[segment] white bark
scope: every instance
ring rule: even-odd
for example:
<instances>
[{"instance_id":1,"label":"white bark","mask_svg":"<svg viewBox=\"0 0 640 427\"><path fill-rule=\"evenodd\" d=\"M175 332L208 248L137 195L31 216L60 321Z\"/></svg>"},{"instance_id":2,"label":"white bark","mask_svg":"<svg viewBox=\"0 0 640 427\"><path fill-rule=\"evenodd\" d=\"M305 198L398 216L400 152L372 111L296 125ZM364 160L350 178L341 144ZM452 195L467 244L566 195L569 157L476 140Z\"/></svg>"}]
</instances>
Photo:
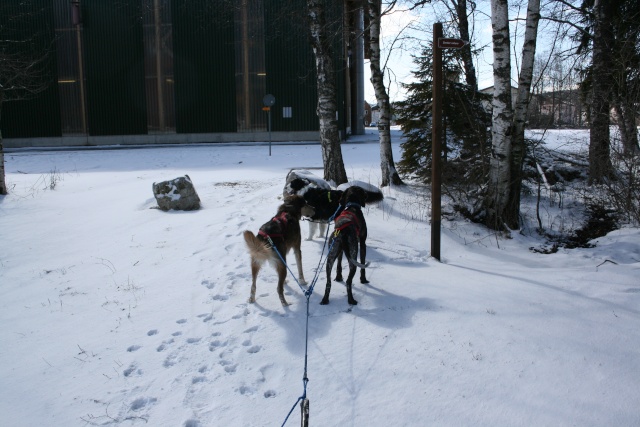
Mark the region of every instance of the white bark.
<instances>
[{"instance_id":1,"label":"white bark","mask_svg":"<svg viewBox=\"0 0 640 427\"><path fill-rule=\"evenodd\" d=\"M509 199L511 175L512 126L513 112L511 90L511 82L510 39L507 0L491 0L491 17L493 33L493 46L494 60L493 67L494 83L492 127L492 148L490 166L490 176L489 191L487 203L487 226L500 229L507 225L505 215Z\"/></svg>"},{"instance_id":2,"label":"white bark","mask_svg":"<svg viewBox=\"0 0 640 427\"><path fill-rule=\"evenodd\" d=\"M384 75L381 65L380 33L381 25L381 0L367 0L367 11L370 23L369 30L369 50L371 77L370 80L374 88L376 98L380 113L378 124L380 147L381 177L382 179L381 186L387 186L391 184L403 184L395 167L392 151L390 130L391 116L391 107L389 97L384 82Z\"/></svg>"}]
</instances>

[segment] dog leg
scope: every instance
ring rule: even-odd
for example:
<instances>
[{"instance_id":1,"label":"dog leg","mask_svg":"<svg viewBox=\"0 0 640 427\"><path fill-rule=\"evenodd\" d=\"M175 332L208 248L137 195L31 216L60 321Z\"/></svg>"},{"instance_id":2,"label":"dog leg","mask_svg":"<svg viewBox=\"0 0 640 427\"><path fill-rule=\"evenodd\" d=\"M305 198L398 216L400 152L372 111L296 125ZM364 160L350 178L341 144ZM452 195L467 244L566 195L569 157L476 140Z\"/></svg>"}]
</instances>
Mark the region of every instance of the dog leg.
<instances>
[{"instance_id":1,"label":"dog leg","mask_svg":"<svg viewBox=\"0 0 640 427\"><path fill-rule=\"evenodd\" d=\"M286 300L284 294L284 284L287 273L286 265L279 261L276 265L276 270L278 274L278 280L277 291L281 302L283 306L287 306L290 304Z\"/></svg>"},{"instance_id":2,"label":"dog leg","mask_svg":"<svg viewBox=\"0 0 640 427\"><path fill-rule=\"evenodd\" d=\"M302 259L300 246L294 248L294 253L298 269L299 284L303 286L308 284L307 283L304 277L302 265Z\"/></svg>"},{"instance_id":3,"label":"dog leg","mask_svg":"<svg viewBox=\"0 0 640 427\"><path fill-rule=\"evenodd\" d=\"M341 256L341 252L340 241L334 237L330 245L331 249L327 256L326 267L326 275L327 279L324 296L320 303L321 305L325 305L329 303L329 297L331 289L331 273L333 265L337 257Z\"/></svg>"},{"instance_id":4,"label":"dog leg","mask_svg":"<svg viewBox=\"0 0 640 427\"><path fill-rule=\"evenodd\" d=\"M252 260L251 264L252 276L252 283L249 300L247 301L250 303L255 303L256 283L258 273L261 267L261 264Z\"/></svg>"},{"instance_id":5,"label":"dog leg","mask_svg":"<svg viewBox=\"0 0 640 427\"><path fill-rule=\"evenodd\" d=\"M328 227L328 224L325 222L321 222L319 225L319 237L323 238L326 236L326 232Z\"/></svg>"},{"instance_id":6,"label":"dog leg","mask_svg":"<svg viewBox=\"0 0 640 427\"><path fill-rule=\"evenodd\" d=\"M337 263L335 281L340 282L344 281L343 280L342 271L342 261L343 255L342 251L340 251L337 257Z\"/></svg>"},{"instance_id":7,"label":"dog leg","mask_svg":"<svg viewBox=\"0 0 640 427\"><path fill-rule=\"evenodd\" d=\"M316 227L316 223L312 221L309 221L309 231L308 236L306 240L312 240L315 232Z\"/></svg>"},{"instance_id":8,"label":"dog leg","mask_svg":"<svg viewBox=\"0 0 640 427\"><path fill-rule=\"evenodd\" d=\"M361 239L360 242L360 261L362 265L366 265L366 246L365 239ZM360 281L362 284L366 284L371 283L367 280L365 272L365 268L361 268L360 275Z\"/></svg>"},{"instance_id":9,"label":"dog leg","mask_svg":"<svg viewBox=\"0 0 640 427\"><path fill-rule=\"evenodd\" d=\"M354 277L357 270L357 266L349 261L349 271L346 283L347 290L348 302L351 305L357 305L357 301L354 299L352 291L352 282ZM350 245L343 251L352 259L356 259L357 255L357 242L352 240Z\"/></svg>"}]
</instances>

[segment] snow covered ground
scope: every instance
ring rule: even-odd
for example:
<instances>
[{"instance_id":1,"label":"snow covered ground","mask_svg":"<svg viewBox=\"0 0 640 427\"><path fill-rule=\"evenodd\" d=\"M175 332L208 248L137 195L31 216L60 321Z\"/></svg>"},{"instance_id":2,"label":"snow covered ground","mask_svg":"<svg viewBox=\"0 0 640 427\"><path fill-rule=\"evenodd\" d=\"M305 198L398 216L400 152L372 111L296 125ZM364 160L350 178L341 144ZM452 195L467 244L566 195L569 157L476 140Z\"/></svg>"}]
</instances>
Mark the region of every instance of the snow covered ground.
<instances>
[{"instance_id":1,"label":"snow covered ground","mask_svg":"<svg viewBox=\"0 0 640 427\"><path fill-rule=\"evenodd\" d=\"M271 157L266 146L221 145L112 150L12 151L5 157L10 194L0 199L0 425L11 426L280 426L303 391L306 298L291 278L285 293L292 305L283 309L277 297L275 272L266 265L258 280L257 303L247 304L251 277L242 231L255 231L277 211L288 170L303 167L322 176L319 145L275 145ZM534 233L501 240L483 228L463 221L442 221L442 263L430 257L429 199L418 186L384 189L385 201L367 207L369 286L355 282L354 296L360 303L350 310L343 285L335 283L328 306L319 306L326 278L322 270L309 304L308 393L311 426L640 426L640 229L627 227L596 240L596 248L564 250L548 256L528 250L543 243ZM202 210L191 212L163 212L157 209L150 185L186 174L190 175L202 200ZM379 148L372 134L342 146L348 178L379 184ZM321 259L322 239L302 243L304 275L310 282ZM300 412L296 407L286 425L300 425Z\"/></svg>"}]
</instances>

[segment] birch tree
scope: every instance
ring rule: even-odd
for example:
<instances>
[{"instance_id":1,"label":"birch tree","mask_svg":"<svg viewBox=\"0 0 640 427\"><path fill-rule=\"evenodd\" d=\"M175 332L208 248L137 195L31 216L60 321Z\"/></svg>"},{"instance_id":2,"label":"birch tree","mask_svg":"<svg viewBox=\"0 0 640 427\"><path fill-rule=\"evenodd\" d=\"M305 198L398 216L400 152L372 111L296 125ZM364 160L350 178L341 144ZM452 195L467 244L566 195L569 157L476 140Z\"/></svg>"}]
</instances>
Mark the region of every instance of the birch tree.
<instances>
[{"instance_id":1,"label":"birch tree","mask_svg":"<svg viewBox=\"0 0 640 427\"><path fill-rule=\"evenodd\" d=\"M489 183L485 204L486 210L485 224L494 229L515 229L519 227L520 205L520 196L522 180L522 168L525 154L524 131L529 100L534 65L538 23L540 18L540 0L529 0L524 41L515 112L512 106L511 83L511 49L509 25L508 0L491 0L491 17L493 33L493 42L494 62L493 67L494 83L492 127L492 146L490 162Z\"/></svg>"},{"instance_id":2,"label":"birch tree","mask_svg":"<svg viewBox=\"0 0 640 427\"><path fill-rule=\"evenodd\" d=\"M318 96L317 113L319 120L321 148L324 168L324 179L337 185L347 182L347 177L342 155L337 120L337 100L333 59L333 51L327 31L327 24L325 6L325 2L321 0L307 0L307 9L311 44L315 57L317 77L317 88Z\"/></svg>"},{"instance_id":3,"label":"birch tree","mask_svg":"<svg viewBox=\"0 0 640 427\"><path fill-rule=\"evenodd\" d=\"M508 210L513 212L517 219L519 215L520 198L523 178L522 172L525 156L525 129L532 85L538 27L540 16L540 0L529 0L527 10L526 25L522 50L521 66L519 75L517 96L513 121L513 127L511 181L511 186Z\"/></svg>"},{"instance_id":4,"label":"birch tree","mask_svg":"<svg viewBox=\"0 0 640 427\"><path fill-rule=\"evenodd\" d=\"M390 130L391 116L391 107L388 93L384 81L384 72L381 65L380 32L381 28L382 4L382 0L367 0L367 11L370 23L369 30L369 50L371 77L370 79L374 89L376 98L380 113L378 124L380 146L381 186L387 186L391 184L398 185L404 185L396 169L392 151Z\"/></svg>"},{"instance_id":5,"label":"birch tree","mask_svg":"<svg viewBox=\"0 0 640 427\"><path fill-rule=\"evenodd\" d=\"M508 209L511 183L512 140L513 132L513 114L511 88L511 48L509 27L508 0L491 0L491 17L493 36L493 62L494 91L492 101L492 146L490 162L489 183L486 204L486 225L494 229L517 228L518 222L518 217Z\"/></svg>"}]
</instances>

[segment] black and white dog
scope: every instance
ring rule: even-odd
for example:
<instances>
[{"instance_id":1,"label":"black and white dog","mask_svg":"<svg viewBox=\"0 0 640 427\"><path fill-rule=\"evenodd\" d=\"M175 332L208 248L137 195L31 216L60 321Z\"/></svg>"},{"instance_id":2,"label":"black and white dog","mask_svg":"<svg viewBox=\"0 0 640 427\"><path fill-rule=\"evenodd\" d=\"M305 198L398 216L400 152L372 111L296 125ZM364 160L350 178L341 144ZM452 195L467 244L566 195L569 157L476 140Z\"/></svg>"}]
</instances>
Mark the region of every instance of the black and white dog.
<instances>
[{"instance_id":1,"label":"black and white dog","mask_svg":"<svg viewBox=\"0 0 640 427\"><path fill-rule=\"evenodd\" d=\"M309 221L309 232L307 240L312 240L314 236L325 237L328 224L331 220L339 215L342 208L340 201L346 189L352 186L358 186L365 190L368 203L378 202L383 200L383 194L378 188L370 184L359 181L352 181L348 183L340 185L337 189L333 189L328 182L314 175L306 170L291 170L287 176L287 181L283 193L285 196L292 195L299 195L305 198L308 206L314 210L314 214L307 218Z\"/></svg>"}]
</instances>

